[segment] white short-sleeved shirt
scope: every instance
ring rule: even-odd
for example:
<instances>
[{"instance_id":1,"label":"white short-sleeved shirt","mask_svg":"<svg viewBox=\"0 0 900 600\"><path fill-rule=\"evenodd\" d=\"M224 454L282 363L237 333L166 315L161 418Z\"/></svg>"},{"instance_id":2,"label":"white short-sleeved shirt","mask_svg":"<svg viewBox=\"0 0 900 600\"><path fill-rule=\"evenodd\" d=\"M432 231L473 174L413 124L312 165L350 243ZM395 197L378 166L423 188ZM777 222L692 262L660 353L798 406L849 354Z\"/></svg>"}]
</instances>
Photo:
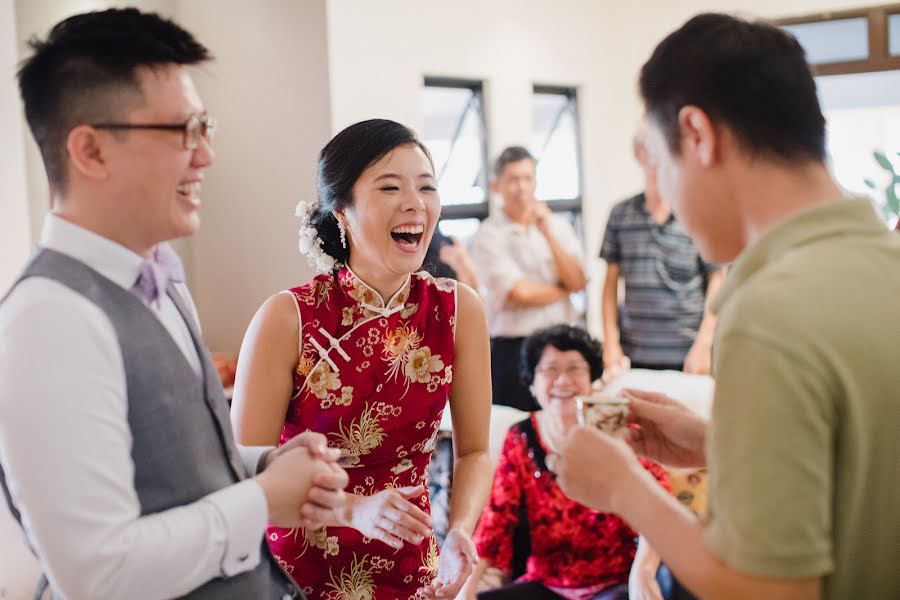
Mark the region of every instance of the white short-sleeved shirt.
<instances>
[{"instance_id":1,"label":"white short-sleeved shirt","mask_svg":"<svg viewBox=\"0 0 900 600\"><path fill-rule=\"evenodd\" d=\"M509 292L518 281L524 280L558 286L560 282L549 244L542 233L534 226L525 227L510 220L502 210L498 210L482 223L472 240L471 253L476 266L486 304L489 328L491 337L524 337L543 327L575 321L578 315L569 297L545 306L525 308L509 306L506 299ZM549 218L550 232L566 252L583 263L583 255L579 239L570 223L559 215L551 214Z\"/></svg>"}]
</instances>

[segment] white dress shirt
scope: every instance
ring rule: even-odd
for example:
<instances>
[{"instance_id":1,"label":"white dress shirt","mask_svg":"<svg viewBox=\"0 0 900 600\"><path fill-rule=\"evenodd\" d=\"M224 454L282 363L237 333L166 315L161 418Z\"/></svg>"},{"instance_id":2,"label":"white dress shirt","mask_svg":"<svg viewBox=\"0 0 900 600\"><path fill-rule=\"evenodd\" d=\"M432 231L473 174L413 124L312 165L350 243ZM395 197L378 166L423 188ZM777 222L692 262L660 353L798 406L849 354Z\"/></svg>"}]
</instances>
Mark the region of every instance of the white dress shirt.
<instances>
[{"instance_id":1,"label":"white dress shirt","mask_svg":"<svg viewBox=\"0 0 900 600\"><path fill-rule=\"evenodd\" d=\"M501 208L495 211L481 224L472 241L471 254L478 271L486 306L490 337L524 337L543 327L575 321L579 317L569 296L546 306L525 308L509 306L507 294L517 282L524 280L551 285L561 285L550 247L542 233L534 226L526 227L509 219ZM548 220L550 232L566 252L583 263L581 245L574 229L564 218L552 213Z\"/></svg>"},{"instance_id":2,"label":"white dress shirt","mask_svg":"<svg viewBox=\"0 0 900 600\"><path fill-rule=\"evenodd\" d=\"M21 512L25 533L56 593L66 598L112 598L153 599L180 596L219 576L230 576L257 567L267 518L267 503L261 488L252 478L218 491L188 505L141 517L138 497L135 489L124 363L112 323L94 303L54 280L32 276L16 287L0 308L0 456L13 501ZM133 287L143 258L126 248L51 214L45 221L40 244L80 260L125 289ZM154 311L197 372L201 372L199 358L186 325L171 299L164 293ZM264 448L241 448L241 458L252 474ZM191 309L195 310L186 286L176 284Z\"/></svg>"}]
</instances>

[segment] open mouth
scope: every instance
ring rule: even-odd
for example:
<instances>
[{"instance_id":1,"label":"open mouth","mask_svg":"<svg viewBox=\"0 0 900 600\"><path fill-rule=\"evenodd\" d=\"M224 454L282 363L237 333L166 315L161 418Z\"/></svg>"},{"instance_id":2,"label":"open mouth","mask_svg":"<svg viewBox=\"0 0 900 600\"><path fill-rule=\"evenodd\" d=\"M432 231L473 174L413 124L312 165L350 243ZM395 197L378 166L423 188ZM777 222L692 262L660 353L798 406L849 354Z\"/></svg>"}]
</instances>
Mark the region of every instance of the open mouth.
<instances>
[{"instance_id":1,"label":"open mouth","mask_svg":"<svg viewBox=\"0 0 900 600\"><path fill-rule=\"evenodd\" d=\"M201 182L197 181L187 183L183 183L177 187L177 192L180 197L193 205L199 205L199 196L201 188Z\"/></svg>"},{"instance_id":2,"label":"open mouth","mask_svg":"<svg viewBox=\"0 0 900 600\"><path fill-rule=\"evenodd\" d=\"M423 237L424 233L424 225L406 225L396 227L391 230L391 236L399 246L405 249L414 250L418 248Z\"/></svg>"}]
</instances>

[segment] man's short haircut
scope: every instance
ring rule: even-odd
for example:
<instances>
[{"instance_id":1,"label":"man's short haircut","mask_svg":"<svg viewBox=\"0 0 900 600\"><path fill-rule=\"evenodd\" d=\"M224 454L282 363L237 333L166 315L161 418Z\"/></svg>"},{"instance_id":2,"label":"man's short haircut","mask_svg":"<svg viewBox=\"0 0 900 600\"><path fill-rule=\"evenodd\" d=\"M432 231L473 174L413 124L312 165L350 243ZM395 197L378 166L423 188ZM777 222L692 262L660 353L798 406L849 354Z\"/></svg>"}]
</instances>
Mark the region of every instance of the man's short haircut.
<instances>
[{"instance_id":1,"label":"man's short haircut","mask_svg":"<svg viewBox=\"0 0 900 600\"><path fill-rule=\"evenodd\" d=\"M670 149L677 156L680 152L679 110L687 105L697 106L709 115L711 120L727 126L748 155L791 164L825 160L825 121L820 108L813 79L802 48L795 38L783 30L770 24L746 21L722 14L701 14L691 19L661 42L641 70L639 85L648 116L662 129Z\"/></svg>"},{"instance_id":2,"label":"man's short haircut","mask_svg":"<svg viewBox=\"0 0 900 600\"><path fill-rule=\"evenodd\" d=\"M170 64L187 65L201 63L211 58L209 52L188 32L173 22L158 15L127 8L85 13L65 19L52 28L45 41L33 38L28 42L34 54L22 63L18 72L18 79L27 121L41 152L49 180L55 186L65 187L67 156L66 141L70 131L79 124L122 119L127 111L140 105L143 99L135 69L141 66L155 67Z\"/></svg>"},{"instance_id":3,"label":"man's short haircut","mask_svg":"<svg viewBox=\"0 0 900 600\"><path fill-rule=\"evenodd\" d=\"M508 164L525 160L529 160L536 164L534 156L525 148L521 146L510 146L503 150L496 160L494 166L494 176L498 178L502 175L503 171Z\"/></svg>"}]
</instances>

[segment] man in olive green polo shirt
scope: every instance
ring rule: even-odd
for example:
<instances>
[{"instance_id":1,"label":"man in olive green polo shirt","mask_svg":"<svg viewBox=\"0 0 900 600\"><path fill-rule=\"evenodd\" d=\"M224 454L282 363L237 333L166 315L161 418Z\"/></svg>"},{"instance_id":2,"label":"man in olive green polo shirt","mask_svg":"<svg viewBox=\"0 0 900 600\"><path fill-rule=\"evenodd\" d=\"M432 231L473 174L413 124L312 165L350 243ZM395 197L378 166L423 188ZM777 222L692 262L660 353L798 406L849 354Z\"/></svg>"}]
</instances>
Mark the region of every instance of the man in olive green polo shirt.
<instances>
[{"instance_id":1,"label":"man in olive green polo shirt","mask_svg":"<svg viewBox=\"0 0 900 600\"><path fill-rule=\"evenodd\" d=\"M680 580L701 597L730 599L900 598L900 309L900 239L879 220L868 200L846 198L825 167L825 125L802 49L792 37L774 27L717 15L699 15L661 42L641 71L640 88L646 107L649 150L659 166L659 189L709 262L735 262L713 306L720 317L714 350L715 397L710 424L664 396L633 392L630 404L630 428L624 436L636 452L674 466L710 466L710 516L702 525L652 484L626 443L585 427L574 430L557 464L560 485L571 497L593 508L618 512L647 538Z\"/></svg>"}]
</instances>

